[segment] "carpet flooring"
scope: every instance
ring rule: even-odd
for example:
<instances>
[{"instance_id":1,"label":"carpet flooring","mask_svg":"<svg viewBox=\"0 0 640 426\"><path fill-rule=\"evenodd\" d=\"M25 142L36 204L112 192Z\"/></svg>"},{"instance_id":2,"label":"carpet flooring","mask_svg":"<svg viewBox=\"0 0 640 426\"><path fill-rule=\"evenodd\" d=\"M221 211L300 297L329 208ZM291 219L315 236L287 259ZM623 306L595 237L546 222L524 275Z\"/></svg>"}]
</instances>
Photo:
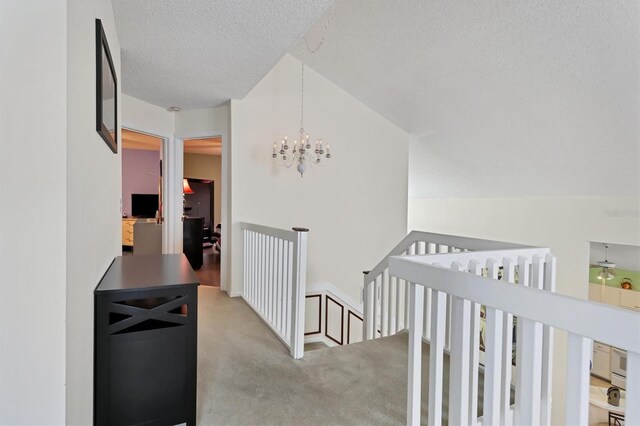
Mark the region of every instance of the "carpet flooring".
<instances>
[{"instance_id":1,"label":"carpet flooring","mask_svg":"<svg viewBox=\"0 0 640 426\"><path fill-rule=\"evenodd\" d=\"M406 417L407 335L403 333L382 339L333 348L319 349L307 352L302 360L293 360L284 346L244 302L241 298L230 298L220 289L209 287L199 287L198 397L198 425L381 425L404 424ZM423 388L422 421L427 422L428 367L428 345L423 345ZM448 358L445 356L445 389L443 413L447 414L448 388Z\"/></svg>"}]
</instances>

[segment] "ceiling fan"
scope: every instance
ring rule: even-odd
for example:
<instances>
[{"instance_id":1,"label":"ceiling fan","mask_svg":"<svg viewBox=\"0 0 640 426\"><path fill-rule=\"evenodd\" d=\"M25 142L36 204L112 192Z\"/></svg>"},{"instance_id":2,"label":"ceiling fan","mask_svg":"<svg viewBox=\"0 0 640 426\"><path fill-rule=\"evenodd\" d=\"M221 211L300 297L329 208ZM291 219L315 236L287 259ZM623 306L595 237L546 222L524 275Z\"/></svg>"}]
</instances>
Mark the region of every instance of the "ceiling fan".
<instances>
[{"instance_id":1,"label":"ceiling fan","mask_svg":"<svg viewBox=\"0 0 640 426\"><path fill-rule=\"evenodd\" d=\"M601 270L596 278L603 280L609 280L613 279L616 275L614 269L617 265L615 263L608 261L608 251L609 245L605 244L605 261L599 261L595 264L590 264L590 268L600 268Z\"/></svg>"}]
</instances>

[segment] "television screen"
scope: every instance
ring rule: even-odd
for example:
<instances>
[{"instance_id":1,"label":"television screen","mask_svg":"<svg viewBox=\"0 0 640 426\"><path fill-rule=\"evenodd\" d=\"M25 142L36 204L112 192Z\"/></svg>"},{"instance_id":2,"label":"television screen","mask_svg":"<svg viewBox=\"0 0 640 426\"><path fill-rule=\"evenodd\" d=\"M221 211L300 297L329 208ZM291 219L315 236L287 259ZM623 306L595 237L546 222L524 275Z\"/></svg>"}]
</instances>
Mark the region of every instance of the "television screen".
<instances>
[{"instance_id":1,"label":"television screen","mask_svg":"<svg viewBox=\"0 0 640 426\"><path fill-rule=\"evenodd\" d=\"M132 216L136 217L145 218L154 218L157 210L158 210L158 200L159 202L158 194L132 194L131 196Z\"/></svg>"}]
</instances>

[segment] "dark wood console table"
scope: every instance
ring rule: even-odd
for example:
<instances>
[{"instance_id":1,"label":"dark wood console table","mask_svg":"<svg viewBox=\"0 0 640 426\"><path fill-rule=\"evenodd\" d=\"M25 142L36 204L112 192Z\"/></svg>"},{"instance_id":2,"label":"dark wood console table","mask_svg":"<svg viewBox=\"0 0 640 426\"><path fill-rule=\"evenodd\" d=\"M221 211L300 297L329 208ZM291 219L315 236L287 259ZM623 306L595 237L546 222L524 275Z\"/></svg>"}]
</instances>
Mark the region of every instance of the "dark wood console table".
<instances>
[{"instance_id":1,"label":"dark wood console table","mask_svg":"<svg viewBox=\"0 0 640 426\"><path fill-rule=\"evenodd\" d=\"M187 257L193 269L200 269L203 263L203 245L204 223L204 217L185 217L183 220L183 252Z\"/></svg>"},{"instance_id":2,"label":"dark wood console table","mask_svg":"<svg viewBox=\"0 0 640 426\"><path fill-rule=\"evenodd\" d=\"M196 425L197 315L197 288L199 281L184 254L164 255L145 255L117 257L104 275L94 292L95 307L94 398L94 425L180 424Z\"/></svg>"}]
</instances>

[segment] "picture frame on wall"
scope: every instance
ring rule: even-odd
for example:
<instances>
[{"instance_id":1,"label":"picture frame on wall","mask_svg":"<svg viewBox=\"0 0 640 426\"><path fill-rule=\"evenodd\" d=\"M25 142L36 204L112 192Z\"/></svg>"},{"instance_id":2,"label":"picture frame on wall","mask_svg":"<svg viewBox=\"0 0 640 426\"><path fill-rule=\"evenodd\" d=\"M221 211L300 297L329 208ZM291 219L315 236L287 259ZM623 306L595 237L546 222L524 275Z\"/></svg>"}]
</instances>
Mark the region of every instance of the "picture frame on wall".
<instances>
[{"instance_id":1,"label":"picture frame on wall","mask_svg":"<svg viewBox=\"0 0 640 426\"><path fill-rule=\"evenodd\" d=\"M96 19L95 23L96 33L96 129L99 134L113 153L117 153L118 145L118 126L117 119L118 115L117 90L117 78L107 39L100 19Z\"/></svg>"}]
</instances>

